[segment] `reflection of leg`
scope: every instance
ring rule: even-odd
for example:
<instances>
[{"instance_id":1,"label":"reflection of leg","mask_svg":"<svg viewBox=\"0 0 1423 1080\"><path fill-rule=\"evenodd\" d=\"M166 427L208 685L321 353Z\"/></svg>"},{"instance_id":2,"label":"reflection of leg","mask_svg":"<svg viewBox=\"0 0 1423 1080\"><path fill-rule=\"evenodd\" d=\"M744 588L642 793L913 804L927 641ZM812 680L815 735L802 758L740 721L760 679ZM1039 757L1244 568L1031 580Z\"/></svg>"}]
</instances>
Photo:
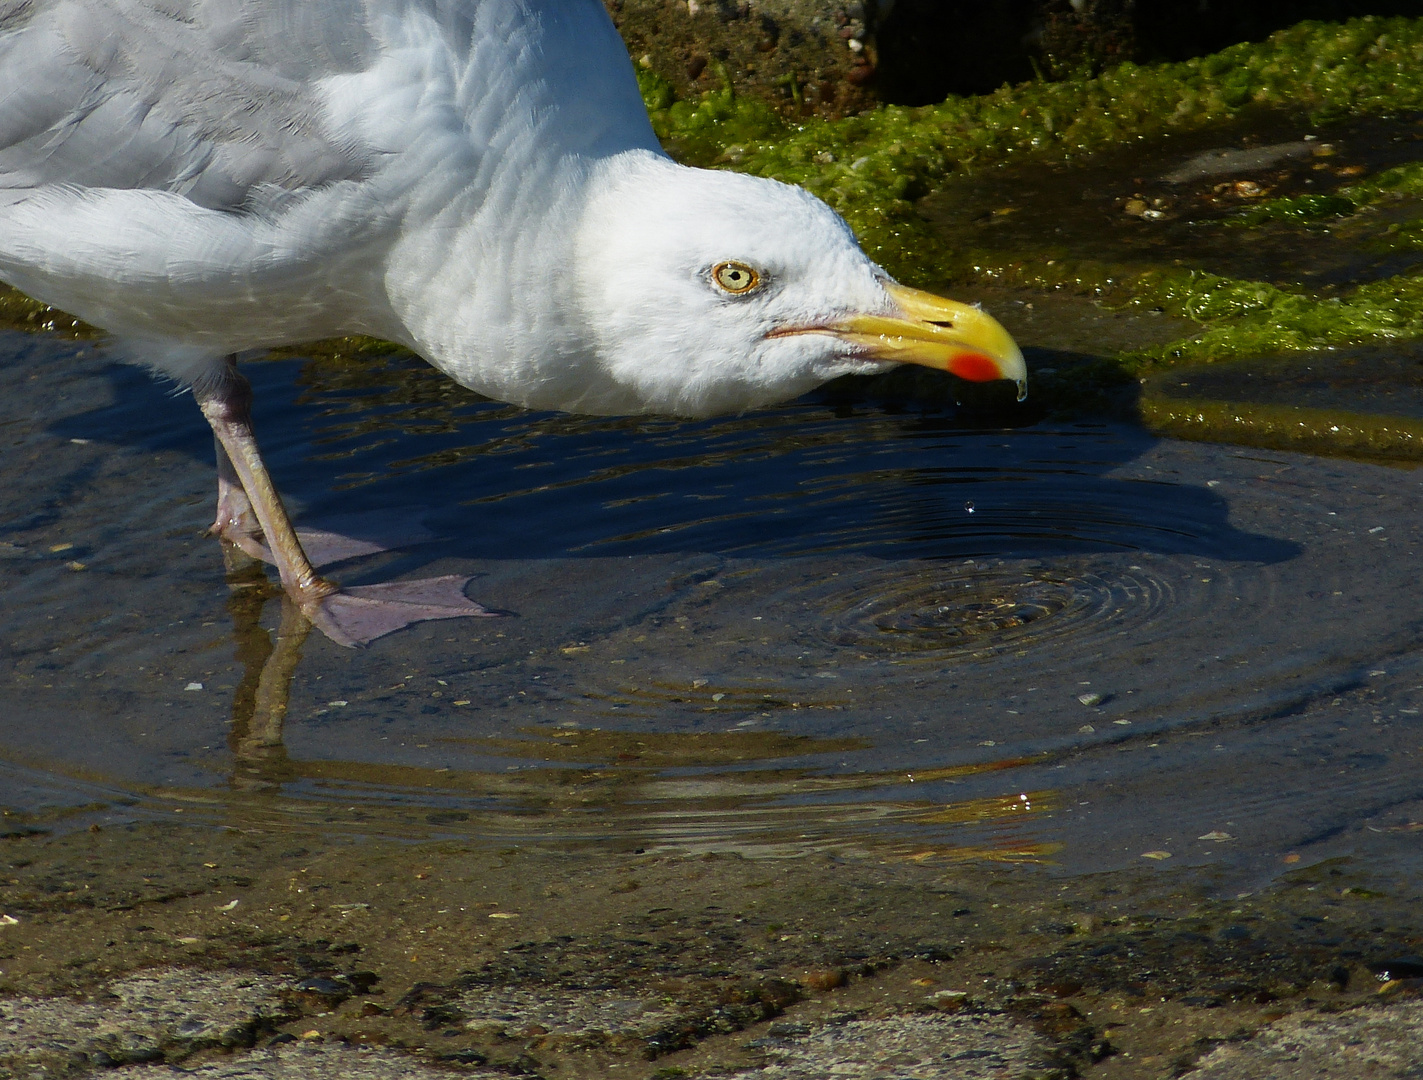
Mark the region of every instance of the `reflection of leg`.
<instances>
[{"instance_id":1,"label":"reflection of leg","mask_svg":"<svg viewBox=\"0 0 1423 1080\"><path fill-rule=\"evenodd\" d=\"M285 595L273 587L262 563L248 558L229 544L223 543L223 555L228 564L227 583L229 591L227 607L232 620L236 659L242 666L242 676L234 692L229 748L240 757L239 744L247 739L256 707L255 700L262 672L273 650L271 637L259 621L268 599Z\"/></svg>"},{"instance_id":2,"label":"reflection of leg","mask_svg":"<svg viewBox=\"0 0 1423 1080\"><path fill-rule=\"evenodd\" d=\"M234 756L233 786L247 790L276 788L292 774L282 739L292 683L301 657L301 651L312 625L295 604L283 595L281 620L274 645L267 643L267 654L261 665L254 692L242 700L251 710L246 716L236 716L238 701L234 702L233 737L231 744ZM266 643L267 635L258 626L256 631Z\"/></svg>"},{"instance_id":3,"label":"reflection of leg","mask_svg":"<svg viewBox=\"0 0 1423 1080\"><path fill-rule=\"evenodd\" d=\"M362 587L342 593L334 583L319 577L304 551L263 462L252 429L250 414L251 388L230 359L216 376L197 382L192 390L222 449L219 458L220 513L222 509L224 460L244 492L285 590L307 618L337 643L350 646L363 644L417 621L492 614L463 596L463 588L468 579L456 576Z\"/></svg>"},{"instance_id":4,"label":"reflection of leg","mask_svg":"<svg viewBox=\"0 0 1423 1080\"><path fill-rule=\"evenodd\" d=\"M288 707L291 686L304 644L313 625L289 599L283 598L281 619L272 653L263 667L255 695L253 717L248 729L247 743L254 748L282 747L282 730Z\"/></svg>"}]
</instances>

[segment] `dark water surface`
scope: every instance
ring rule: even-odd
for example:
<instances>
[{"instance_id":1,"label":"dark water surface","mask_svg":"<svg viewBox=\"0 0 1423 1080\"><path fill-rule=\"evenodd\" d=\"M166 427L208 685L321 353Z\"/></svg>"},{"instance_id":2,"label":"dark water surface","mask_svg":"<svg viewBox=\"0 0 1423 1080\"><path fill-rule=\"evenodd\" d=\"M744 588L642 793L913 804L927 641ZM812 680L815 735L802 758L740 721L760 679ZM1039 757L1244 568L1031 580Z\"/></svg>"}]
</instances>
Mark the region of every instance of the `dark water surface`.
<instances>
[{"instance_id":1,"label":"dark water surface","mask_svg":"<svg viewBox=\"0 0 1423 1080\"><path fill-rule=\"evenodd\" d=\"M204 537L214 490L210 435L193 404L93 346L9 333L0 340L0 803L20 814L77 821L174 815L400 837L454 835L505 843L784 854L823 849L883 852L919 859L1026 859L1084 872L1156 860L1251 880L1342 852L1414 867L1423 808L1423 654L1420 650L1418 472L1288 454L1163 440L1107 423L976 430L953 417L805 400L780 409L712 422L574 419L488 404L405 358L251 363L262 446L299 524L329 524L350 513L430 528L437 540L333 568L346 584L446 573L474 574L470 595L510 617L426 624L350 652L304 629L253 567L226 576L219 543Z\"/></svg>"}]
</instances>

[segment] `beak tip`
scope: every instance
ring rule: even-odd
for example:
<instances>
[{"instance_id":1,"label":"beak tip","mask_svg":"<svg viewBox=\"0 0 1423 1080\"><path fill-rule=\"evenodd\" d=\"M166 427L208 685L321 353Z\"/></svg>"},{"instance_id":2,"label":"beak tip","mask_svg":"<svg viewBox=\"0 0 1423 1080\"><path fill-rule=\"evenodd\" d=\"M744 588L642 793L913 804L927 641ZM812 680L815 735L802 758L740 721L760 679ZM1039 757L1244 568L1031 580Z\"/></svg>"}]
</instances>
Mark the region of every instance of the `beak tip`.
<instances>
[{"instance_id":1,"label":"beak tip","mask_svg":"<svg viewBox=\"0 0 1423 1080\"><path fill-rule=\"evenodd\" d=\"M1014 381L1019 402L1027 398L1027 368L1020 348L1001 324L977 305L965 304L891 282L884 286L898 311L898 315L859 316L846 320L837 330L877 358L900 363L913 363L948 372L972 382Z\"/></svg>"}]
</instances>

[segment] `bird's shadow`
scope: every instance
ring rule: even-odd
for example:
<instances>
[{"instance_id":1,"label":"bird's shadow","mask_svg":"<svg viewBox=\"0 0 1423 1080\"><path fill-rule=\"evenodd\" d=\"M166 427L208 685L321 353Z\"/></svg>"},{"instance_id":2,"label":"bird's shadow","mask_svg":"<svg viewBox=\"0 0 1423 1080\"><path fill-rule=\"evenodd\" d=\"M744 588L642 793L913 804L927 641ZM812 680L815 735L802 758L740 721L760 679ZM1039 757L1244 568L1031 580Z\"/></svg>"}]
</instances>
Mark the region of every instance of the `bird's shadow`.
<instances>
[{"instance_id":1,"label":"bird's shadow","mask_svg":"<svg viewBox=\"0 0 1423 1080\"><path fill-rule=\"evenodd\" d=\"M814 395L781 408L707 421L634 418L591 418L532 412L480 399L408 355L386 354L337 360L268 360L244 366L254 386L257 436L279 488L296 508L298 523L383 511L398 519L418 512L442 539L411 554L411 568L434 557L518 559L701 552L752 559L835 553L887 558L1044 557L1108 551L1146 551L1272 563L1293 558L1300 548L1287 540L1242 531L1229 524L1227 500L1200 482L1124 469L1159 443L1151 434L1121 423L1043 423L990 427L950 405L903 402L890 405L843 393ZM111 404L54 422L52 434L212 460L212 435L191 400L134 368L96 356L83 362L109 384Z\"/></svg>"}]
</instances>

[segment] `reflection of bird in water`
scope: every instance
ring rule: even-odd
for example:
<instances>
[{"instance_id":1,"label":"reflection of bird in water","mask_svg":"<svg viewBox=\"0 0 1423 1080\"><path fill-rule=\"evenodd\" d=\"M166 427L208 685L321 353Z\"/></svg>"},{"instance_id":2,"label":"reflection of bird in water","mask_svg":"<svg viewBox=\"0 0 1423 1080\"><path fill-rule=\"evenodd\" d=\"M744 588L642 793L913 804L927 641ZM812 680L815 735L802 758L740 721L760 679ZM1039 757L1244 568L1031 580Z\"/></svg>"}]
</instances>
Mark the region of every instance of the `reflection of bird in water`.
<instances>
[{"instance_id":1,"label":"reflection of bird in water","mask_svg":"<svg viewBox=\"0 0 1423 1080\"><path fill-rule=\"evenodd\" d=\"M256 447L249 418L250 387L234 366L240 351L359 332L405 343L453 379L488 396L536 408L706 416L785 400L839 375L916 362L976 380L1025 378L1020 352L987 314L897 285L862 254L842 220L809 194L765 179L678 167L658 149L622 44L598 0L210 0L175 5L154 0L0 0L0 278L115 334L133 357L191 387L218 440L218 535L275 562L288 595L333 639L354 645L417 620L480 613L454 577L342 590L317 575L290 524Z\"/></svg>"}]
</instances>

